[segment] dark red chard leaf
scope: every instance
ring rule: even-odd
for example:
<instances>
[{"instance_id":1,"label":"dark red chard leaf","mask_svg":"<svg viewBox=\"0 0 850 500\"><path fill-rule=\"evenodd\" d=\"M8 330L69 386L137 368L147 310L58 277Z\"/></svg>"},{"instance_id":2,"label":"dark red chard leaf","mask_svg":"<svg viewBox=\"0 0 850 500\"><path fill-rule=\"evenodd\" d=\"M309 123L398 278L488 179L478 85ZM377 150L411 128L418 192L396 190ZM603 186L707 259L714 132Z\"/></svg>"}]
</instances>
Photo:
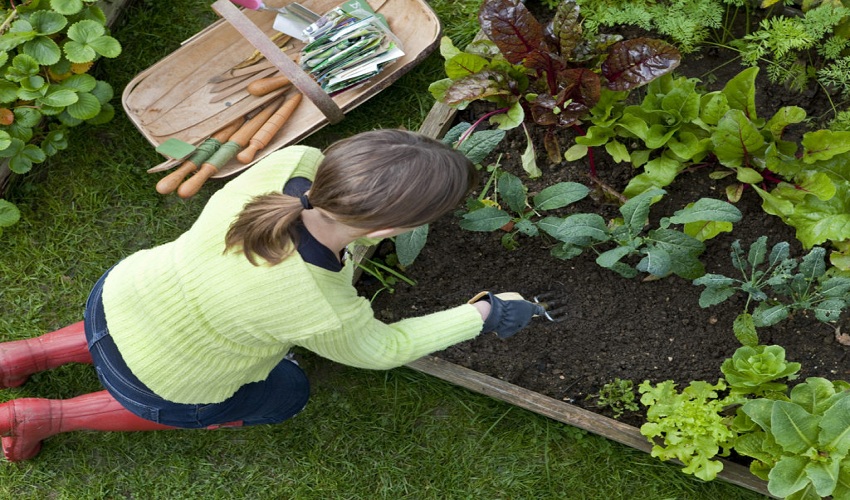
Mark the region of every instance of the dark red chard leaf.
<instances>
[{"instance_id":1,"label":"dark red chard leaf","mask_svg":"<svg viewBox=\"0 0 850 500\"><path fill-rule=\"evenodd\" d=\"M628 90L645 84L660 76L670 72L679 65L681 58L679 51L671 45L658 39L646 38L637 38L618 42L610 47L607 58L602 64L601 69L602 75L607 79L607 88L617 91Z\"/></svg>"},{"instance_id":2,"label":"dark red chard leaf","mask_svg":"<svg viewBox=\"0 0 850 500\"><path fill-rule=\"evenodd\" d=\"M530 106L533 120L539 125L552 125L560 127L568 127L581 120L598 101L600 97L600 83L598 75L587 69L578 68L561 71L558 76L559 82L562 86L562 90L554 97L548 94L540 94Z\"/></svg>"},{"instance_id":3,"label":"dark red chard leaf","mask_svg":"<svg viewBox=\"0 0 850 500\"><path fill-rule=\"evenodd\" d=\"M546 50L543 27L519 0L487 0L482 4L479 14L479 21L482 30L498 47L505 58L513 64L519 64L531 53L542 50Z\"/></svg>"},{"instance_id":4,"label":"dark red chard leaf","mask_svg":"<svg viewBox=\"0 0 850 500\"><path fill-rule=\"evenodd\" d=\"M540 51L531 53L523 62L523 66L535 70L540 77L545 77L545 83L547 91L551 93L557 92L558 86L556 75L567 66L566 61L557 54L549 52Z\"/></svg>"},{"instance_id":5,"label":"dark red chard leaf","mask_svg":"<svg viewBox=\"0 0 850 500\"><path fill-rule=\"evenodd\" d=\"M567 59L571 59L574 51L582 39L582 28L580 22L580 10L578 5L573 1L567 1L560 4L552 22L552 32L556 40L561 56Z\"/></svg>"},{"instance_id":6,"label":"dark red chard leaf","mask_svg":"<svg viewBox=\"0 0 850 500\"><path fill-rule=\"evenodd\" d=\"M495 70L484 70L455 81L445 92L443 102L448 105L457 105L467 101L497 97L501 98L503 105L515 102L518 98L513 90L517 87L515 80L503 72Z\"/></svg>"}]
</instances>

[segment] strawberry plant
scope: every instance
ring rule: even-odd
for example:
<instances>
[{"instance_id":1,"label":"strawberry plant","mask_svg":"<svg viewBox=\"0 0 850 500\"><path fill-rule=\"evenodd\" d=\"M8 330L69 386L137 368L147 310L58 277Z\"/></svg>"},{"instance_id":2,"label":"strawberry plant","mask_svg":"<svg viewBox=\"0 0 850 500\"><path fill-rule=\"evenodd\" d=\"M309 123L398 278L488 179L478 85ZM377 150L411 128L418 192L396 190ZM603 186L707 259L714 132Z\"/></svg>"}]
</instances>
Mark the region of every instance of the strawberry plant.
<instances>
[{"instance_id":1,"label":"strawberry plant","mask_svg":"<svg viewBox=\"0 0 850 500\"><path fill-rule=\"evenodd\" d=\"M446 59L445 67L447 78L433 83L429 89L438 101L463 109L471 102L481 100L494 103L498 109L488 120L504 129L514 128L526 121L548 128L545 143L550 161L559 162L561 155L555 130L577 126L599 99L601 87L621 92L633 89L673 70L680 63L680 54L676 48L660 40L648 38L624 40L619 36L599 35L592 37L583 36L578 4L571 0L566 0L558 6L553 20L544 27L519 0L484 0L479 13L481 29L489 39L471 44L464 53L444 38L440 52Z\"/></svg>"},{"instance_id":2,"label":"strawberry plant","mask_svg":"<svg viewBox=\"0 0 850 500\"><path fill-rule=\"evenodd\" d=\"M68 147L68 129L84 123L100 124L109 121L115 114L110 102L114 93L111 85L88 74L94 62L101 57L115 58L121 53L120 43L105 32L106 17L94 0L29 0L0 10L0 159L7 161L12 172L20 174L28 172L34 165ZM8 201L0 209L0 227L14 223Z\"/></svg>"}]
</instances>

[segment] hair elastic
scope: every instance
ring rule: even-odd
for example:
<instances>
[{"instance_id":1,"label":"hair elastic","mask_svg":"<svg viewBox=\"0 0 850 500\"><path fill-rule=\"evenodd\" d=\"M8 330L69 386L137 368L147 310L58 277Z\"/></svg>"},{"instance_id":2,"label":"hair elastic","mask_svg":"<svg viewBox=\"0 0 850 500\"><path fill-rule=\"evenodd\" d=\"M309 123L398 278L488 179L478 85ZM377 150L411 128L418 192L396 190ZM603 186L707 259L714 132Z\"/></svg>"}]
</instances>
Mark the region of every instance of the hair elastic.
<instances>
[{"instance_id":1,"label":"hair elastic","mask_svg":"<svg viewBox=\"0 0 850 500\"><path fill-rule=\"evenodd\" d=\"M304 210L309 210L313 208L306 194L302 194L299 198L302 206Z\"/></svg>"}]
</instances>

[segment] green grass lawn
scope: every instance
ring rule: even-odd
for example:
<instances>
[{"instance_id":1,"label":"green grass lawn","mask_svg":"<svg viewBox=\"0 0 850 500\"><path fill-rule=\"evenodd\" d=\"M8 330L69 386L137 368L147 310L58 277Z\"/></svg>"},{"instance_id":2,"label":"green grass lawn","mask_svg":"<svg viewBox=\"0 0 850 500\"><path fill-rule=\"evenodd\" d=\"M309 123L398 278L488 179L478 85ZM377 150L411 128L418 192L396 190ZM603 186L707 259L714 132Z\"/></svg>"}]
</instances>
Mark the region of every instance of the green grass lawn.
<instances>
[{"instance_id":1,"label":"green grass lawn","mask_svg":"<svg viewBox=\"0 0 850 500\"><path fill-rule=\"evenodd\" d=\"M705 484L646 454L404 368L382 373L352 369L300 352L313 384L313 400L298 417L281 425L217 431L165 431L153 433L69 433L49 439L38 458L14 465L0 460L0 498L20 499L157 498L436 499L750 499L757 495L719 481ZM144 172L161 159L120 110L112 123L103 126L75 128L69 149L27 175L15 179L5 197L22 209L22 221L0 235L0 339L28 338L82 319L83 303L92 284L113 263L136 250L173 239L190 225L206 200L223 181L210 182L198 196L186 201L154 192L157 177ZM98 72L120 92L128 81L216 18L207 0L135 1L112 31L125 48L119 59L100 62ZM324 129L304 142L318 146L362 130L383 127L417 128L432 102L426 91L428 82L441 77L441 59L437 53L390 88L348 115L341 124ZM2 391L1 400L23 397L68 397L101 389L91 367L75 365L36 375L24 387ZM438 0L431 2L457 45L466 43L475 35L477 2Z\"/></svg>"}]
</instances>

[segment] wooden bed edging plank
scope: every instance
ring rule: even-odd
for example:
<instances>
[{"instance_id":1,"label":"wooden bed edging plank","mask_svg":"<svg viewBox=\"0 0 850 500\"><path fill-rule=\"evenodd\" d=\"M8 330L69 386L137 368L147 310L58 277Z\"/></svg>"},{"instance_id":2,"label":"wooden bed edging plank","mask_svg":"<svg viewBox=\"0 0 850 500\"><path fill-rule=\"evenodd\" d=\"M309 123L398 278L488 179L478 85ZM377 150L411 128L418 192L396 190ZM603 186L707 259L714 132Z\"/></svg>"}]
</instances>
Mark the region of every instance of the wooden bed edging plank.
<instances>
[{"instance_id":1,"label":"wooden bed edging plank","mask_svg":"<svg viewBox=\"0 0 850 500\"><path fill-rule=\"evenodd\" d=\"M642 451L649 453L652 446L637 428L564 402L543 395L440 359L432 356L427 356L406 364L409 368L438 378L481 394L486 395L536 413L601 436ZM770 497L766 482L753 475L747 467L721 459L724 466L717 478ZM419 132L435 139L441 138L452 126L457 110L438 101L432 108L420 127Z\"/></svg>"},{"instance_id":2,"label":"wooden bed edging plank","mask_svg":"<svg viewBox=\"0 0 850 500\"><path fill-rule=\"evenodd\" d=\"M426 356L405 365L409 368L424 373L484 395L489 396L552 419L590 432L645 452L651 452L651 445L637 428L547 396L534 392L504 381L446 361L432 356ZM750 473L747 467L721 459L724 467L716 478L770 497L766 483Z\"/></svg>"}]
</instances>

